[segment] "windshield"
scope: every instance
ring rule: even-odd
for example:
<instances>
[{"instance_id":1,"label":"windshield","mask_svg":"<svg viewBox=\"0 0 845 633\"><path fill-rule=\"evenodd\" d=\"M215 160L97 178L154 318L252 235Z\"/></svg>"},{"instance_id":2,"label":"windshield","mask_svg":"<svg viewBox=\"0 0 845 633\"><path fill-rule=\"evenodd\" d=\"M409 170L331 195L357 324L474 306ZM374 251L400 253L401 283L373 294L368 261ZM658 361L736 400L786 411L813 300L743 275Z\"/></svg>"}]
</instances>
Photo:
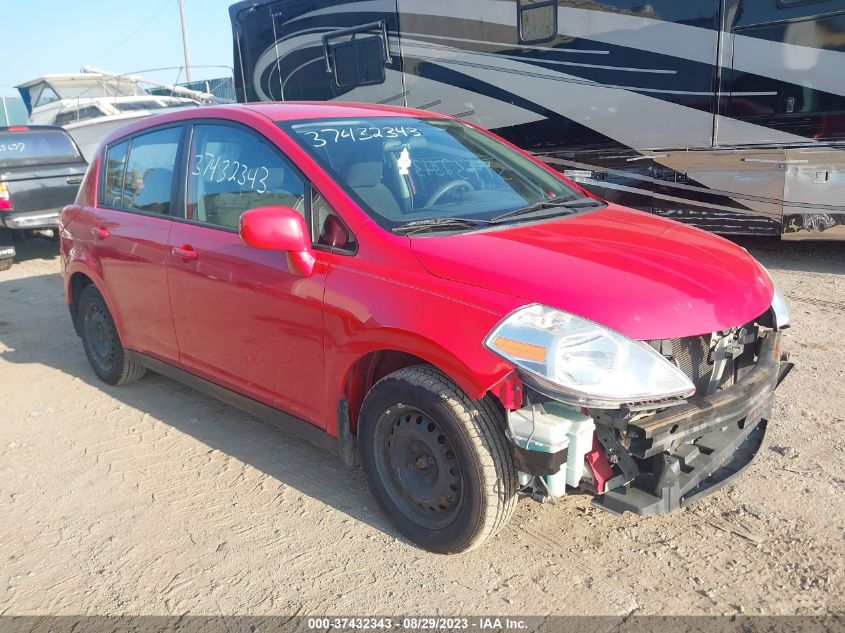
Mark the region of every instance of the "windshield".
<instances>
[{"instance_id":1,"label":"windshield","mask_svg":"<svg viewBox=\"0 0 845 633\"><path fill-rule=\"evenodd\" d=\"M92 78L56 79L49 81L61 99L106 97L139 96L147 94L134 79L115 77L98 78L93 76Z\"/></svg>"},{"instance_id":2,"label":"windshield","mask_svg":"<svg viewBox=\"0 0 845 633\"><path fill-rule=\"evenodd\" d=\"M30 130L26 131L0 131L0 165L15 163L21 163L32 164L50 162L75 161L79 159L79 155L69 136L61 130Z\"/></svg>"},{"instance_id":3,"label":"windshield","mask_svg":"<svg viewBox=\"0 0 845 633\"><path fill-rule=\"evenodd\" d=\"M580 200L583 196L564 182L518 152L469 126L454 120L382 117L366 119L321 120L314 122L280 123L298 143L307 149L327 171L334 174L339 183L354 194L374 219L387 228L394 228L421 220L463 218L484 222L508 212L548 200L559 202Z\"/></svg>"}]
</instances>

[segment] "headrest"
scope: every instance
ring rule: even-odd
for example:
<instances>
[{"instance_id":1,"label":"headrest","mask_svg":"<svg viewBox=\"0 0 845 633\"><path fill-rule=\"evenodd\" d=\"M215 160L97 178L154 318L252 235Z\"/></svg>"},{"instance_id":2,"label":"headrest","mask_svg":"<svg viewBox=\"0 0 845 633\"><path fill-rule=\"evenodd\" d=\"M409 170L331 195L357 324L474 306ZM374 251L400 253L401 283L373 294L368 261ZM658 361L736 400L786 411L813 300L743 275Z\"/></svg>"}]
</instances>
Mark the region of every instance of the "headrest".
<instances>
[{"instance_id":1,"label":"headrest","mask_svg":"<svg viewBox=\"0 0 845 633\"><path fill-rule=\"evenodd\" d=\"M143 181L144 188L165 187L169 187L172 180L172 171L165 168L151 168L143 176Z\"/></svg>"},{"instance_id":2,"label":"headrest","mask_svg":"<svg viewBox=\"0 0 845 633\"><path fill-rule=\"evenodd\" d=\"M372 187L380 183L382 179L383 165L382 161L366 161L354 163L347 170L346 178L348 185L353 188L364 187Z\"/></svg>"},{"instance_id":3,"label":"headrest","mask_svg":"<svg viewBox=\"0 0 845 633\"><path fill-rule=\"evenodd\" d=\"M405 137L393 139L386 139L383 148L385 152L400 152L405 148L412 150L426 147L428 145L426 137L420 136L411 136L409 137Z\"/></svg>"}]
</instances>

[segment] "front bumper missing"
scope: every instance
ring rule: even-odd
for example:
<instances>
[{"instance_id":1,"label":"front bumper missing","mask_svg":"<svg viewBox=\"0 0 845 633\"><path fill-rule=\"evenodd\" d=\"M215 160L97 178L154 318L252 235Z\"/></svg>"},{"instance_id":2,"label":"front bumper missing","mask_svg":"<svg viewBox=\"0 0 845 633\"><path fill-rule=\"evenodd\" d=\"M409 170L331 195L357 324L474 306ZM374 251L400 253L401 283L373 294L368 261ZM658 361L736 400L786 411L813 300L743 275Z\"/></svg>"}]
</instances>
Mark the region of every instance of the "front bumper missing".
<instances>
[{"instance_id":1,"label":"front bumper missing","mask_svg":"<svg viewBox=\"0 0 845 633\"><path fill-rule=\"evenodd\" d=\"M629 425L628 433L631 440L627 452L645 466L629 485L616 488L596 497L592 503L617 515L627 511L642 515L665 513L686 505L726 484L748 466L762 445L773 402L775 389L792 368L792 364L781 360L781 333L772 333L762 340L757 364L736 385L709 396L692 398L686 403Z\"/></svg>"}]
</instances>

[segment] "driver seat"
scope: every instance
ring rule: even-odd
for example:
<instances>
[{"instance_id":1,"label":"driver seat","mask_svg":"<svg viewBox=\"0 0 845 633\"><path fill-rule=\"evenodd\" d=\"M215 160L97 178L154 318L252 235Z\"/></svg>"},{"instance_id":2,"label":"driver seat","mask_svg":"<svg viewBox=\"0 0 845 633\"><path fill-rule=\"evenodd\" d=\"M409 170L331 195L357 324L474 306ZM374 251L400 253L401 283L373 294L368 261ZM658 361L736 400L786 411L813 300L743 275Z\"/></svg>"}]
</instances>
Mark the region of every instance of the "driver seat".
<instances>
[{"instance_id":1,"label":"driver seat","mask_svg":"<svg viewBox=\"0 0 845 633\"><path fill-rule=\"evenodd\" d=\"M401 208L394 194L382 180L384 164L380 161L366 161L350 164L346 174L346 180L348 184L363 201L376 212L386 217L397 219L401 216Z\"/></svg>"}]
</instances>

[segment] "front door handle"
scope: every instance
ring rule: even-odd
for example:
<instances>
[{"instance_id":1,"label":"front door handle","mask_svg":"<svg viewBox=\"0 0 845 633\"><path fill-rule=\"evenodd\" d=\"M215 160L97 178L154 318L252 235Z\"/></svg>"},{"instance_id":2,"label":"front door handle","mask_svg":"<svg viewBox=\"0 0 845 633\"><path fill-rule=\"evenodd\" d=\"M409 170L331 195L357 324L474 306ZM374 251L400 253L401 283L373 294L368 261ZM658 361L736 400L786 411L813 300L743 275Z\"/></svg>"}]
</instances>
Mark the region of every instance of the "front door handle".
<instances>
[{"instance_id":1,"label":"front door handle","mask_svg":"<svg viewBox=\"0 0 845 633\"><path fill-rule=\"evenodd\" d=\"M180 247L173 247L170 252L175 256L185 261L192 261L197 259L197 253L192 246L188 245L184 245Z\"/></svg>"},{"instance_id":2,"label":"front door handle","mask_svg":"<svg viewBox=\"0 0 845 633\"><path fill-rule=\"evenodd\" d=\"M110 232L103 226L99 226L92 229L91 233L96 239L100 240L104 240L110 236Z\"/></svg>"}]
</instances>

